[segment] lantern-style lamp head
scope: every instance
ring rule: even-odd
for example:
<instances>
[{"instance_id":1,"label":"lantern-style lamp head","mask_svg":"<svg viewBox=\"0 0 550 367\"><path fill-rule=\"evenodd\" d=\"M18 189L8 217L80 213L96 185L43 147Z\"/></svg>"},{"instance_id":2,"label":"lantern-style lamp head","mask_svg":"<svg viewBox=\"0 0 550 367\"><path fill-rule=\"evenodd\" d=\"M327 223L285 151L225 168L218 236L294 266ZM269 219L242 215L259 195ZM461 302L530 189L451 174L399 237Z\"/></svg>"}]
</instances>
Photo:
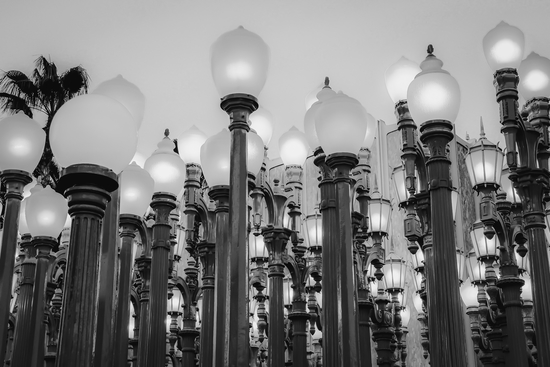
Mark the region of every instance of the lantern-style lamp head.
<instances>
[{"instance_id":1,"label":"lantern-style lamp head","mask_svg":"<svg viewBox=\"0 0 550 367\"><path fill-rule=\"evenodd\" d=\"M138 216L143 216L145 213L151 200L154 190L155 182L149 173L140 167L134 162L133 162L120 173L120 214L132 214Z\"/></svg>"},{"instance_id":2,"label":"lantern-style lamp head","mask_svg":"<svg viewBox=\"0 0 550 367\"><path fill-rule=\"evenodd\" d=\"M472 185L475 191L479 191L486 187L492 190L497 190L500 186L503 161L504 154L500 148L486 139L482 121L481 122L481 131L479 140L469 147L469 151L466 157L466 164Z\"/></svg>"},{"instance_id":3,"label":"lantern-style lamp head","mask_svg":"<svg viewBox=\"0 0 550 367\"><path fill-rule=\"evenodd\" d=\"M251 126L261 138L263 142L264 146L268 146L271 140L273 132L273 115L267 110L261 106L257 110L250 114L249 119Z\"/></svg>"},{"instance_id":4,"label":"lantern-style lamp head","mask_svg":"<svg viewBox=\"0 0 550 367\"><path fill-rule=\"evenodd\" d=\"M522 288L521 298L525 301L533 301L532 287L532 283L530 275L528 273L524 273L523 275L522 273L522 278L525 282Z\"/></svg>"},{"instance_id":5,"label":"lantern-style lamp head","mask_svg":"<svg viewBox=\"0 0 550 367\"><path fill-rule=\"evenodd\" d=\"M477 299L478 291L475 285L471 282L468 277L460 287L460 291L461 297L466 307L478 307L479 304Z\"/></svg>"},{"instance_id":6,"label":"lantern-style lamp head","mask_svg":"<svg viewBox=\"0 0 550 367\"><path fill-rule=\"evenodd\" d=\"M194 125L184 132L177 141L178 143L178 151L181 158L185 163L190 164L200 164L200 149L204 143L207 139L206 133L204 133Z\"/></svg>"},{"instance_id":7,"label":"lantern-style lamp head","mask_svg":"<svg viewBox=\"0 0 550 367\"><path fill-rule=\"evenodd\" d=\"M247 171L255 177L256 177L262 166L264 158L264 143L262 139L256 132L253 128L247 135Z\"/></svg>"},{"instance_id":8,"label":"lantern-style lamp head","mask_svg":"<svg viewBox=\"0 0 550 367\"><path fill-rule=\"evenodd\" d=\"M325 79L325 86L317 93L316 97L317 99L306 112L304 119L304 130L309 146L314 150L321 146L316 129L316 117L317 113L321 106L323 102L335 96L337 94L329 87L329 79L327 76Z\"/></svg>"},{"instance_id":9,"label":"lantern-style lamp head","mask_svg":"<svg viewBox=\"0 0 550 367\"><path fill-rule=\"evenodd\" d=\"M137 130L133 117L123 105L112 98L97 94L86 94L74 98L65 103L58 111L53 119L50 130L50 140L52 150L59 164L63 167L85 163L98 165L109 168L118 174L129 164L136 151L137 141Z\"/></svg>"},{"instance_id":10,"label":"lantern-style lamp head","mask_svg":"<svg viewBox=\"0 0 550 367\"><path fill-rule=\"evenodd\" d=\"M155 183L154 188L154 192L167 192L176 195L180 192L185 180L186 168L185 164L178 154L174 152L175 145L172 140L168 137L169 133L168 129L166 129L164 138L158 143L158 147L146 161L143 168L151 175Z\"/></svg>"},{"instance_id":11,"label":"lantern-style lamp head","mask_svg":"<svg viewBox=\"0 0 550 367\"><path fill-rule=\"evenodd\" d=\"M406 266L404 260L392 257L392 254L389 254L389 258L387 258L383 267L384 277L384 282L385 288L389 293L396 292L402 292L405 287L405 276Z\"/></svg>"},{"instance_id":12,"label":"lantern-style lamp head","mask_svg":"<svg viewBox=\"0 0 550 367\"><path fill-rule=\"evenodd\" d=\"M26 116L22 111L14 115L0 120L0 171L7 170L21 170L29 173L33 172L40 160L44 148L46 136L44 131L36 121Z\"/></svg>"},{"instance_id":13,"label":"lantern-style lamp head","mask_svg":"<svg viewBox=\"0 0 550 367\"><path fill-rule=\"evenodd\" d=\"M265 245L264 238L261 234L253 234L249 236L249 255L252 261L256 261L256 259L267 259L268 257L267 249Z\"/></svg>"},{"instance_id":14,"label":"lantern-style lamp head","mask_svg":"<svg viewBox=\"0 0 550 367\"><path fill-rule=\"evenodd\" d=\"M93 93L103 95L112 98L120 103L125 107L126 107L132 116L137 130L141 127L145 108L145 97L139 88L134 84L125 79L120 75L118 75L114 78L106 81L102 83L95 89Z\"/></svg>"},{"instance_id":15,"label":"lantern-style lamp head","mask_svg":"<svg viewBox=\"0 0 550 367\"><path fill-rule=\"evenodd\" d=\"M368 221L368 233L377 233L384 236L388 233L391 211L391 204L389 200L382 197L379 191L375 179L375 184L373 192L371 198L368 202L368 212L369 216Z\"/></svg>"},{"instance_id":16,"label":"lantern-style lamp head","mask_svg":"<svg viewBox=\"0 0 550 367\"><path fill-rule=\"evenodd\" d=\"M453 122L458 114L460 103L460 88L455 78L451 76L448 72L442 69L443 62L433 55L433 48L430 44L428 48L428 55L424 61L420 65L421 71L410 84L407 93L408 106L412 117L417 123L422 123L433 120L443 120Z\"/></svg>"},{"instance_id":17,"label":"lantern-style lamp head","mask_svg":"<svg viewBox=\"0 0 550 367\"><path fill-rule=\"evenodd\" d=\"M470 234L475 252L478 260L482 261L489 260L493 261L498 259L498 243L497 236L493 236L493 238L489 239L485 236L484 231L484 227L483 223L478 221L474 224Z\"/></svg>"},{"instance_id":18,"label":"lantern-style lamp head","mask_svg":"<svg viewBox=\"0 0 550 367\"><path fill-rule=\"evenodd\" d=\"M178 313L182 313L183 298L181 292L178 288L174 287L173 290L173 294L169 301L169 312Z\"/></svg>"},{"instance_id":19,"label":"lantern-style lamp head","mask_svg":"<svg viewBox=\"0 0 550 367\"><path fill-rule=\"evenodd\" d=\"M289 166L302 166L307 158L309 152L309 148L306 136L303 132L299 131L295 126L293 126L279 138L279 147L280 155L284 165Z\"/></svg>"},{"instance_id":20,"label":"lantern-style lamp head","mask_svg":"<svg viewBox=\"0 0 550 367\"><path fill-rule=\"evenodd\" d=\"M367 131L367 112L360 102L355 99L348 96L340 92L333 97L323 101L315 116L315 130L321 146L327 156L337 153L342 153L357 154L364 142Z\"/></svg>"},{"instance_id":21,"label":"lantern-style lamp head","mask_svg":"<svg viewBox=\"0 0 550 367\"><path fill-rule=\"evenodd\" d=\"M396 103L407 98L407 91L410 84L414 79L416 75L421 72L419 65L403 56L399 60L392 65L386 70L385 75L386 88L393 102Z\"/></svg>"},{"instance_id":22,"label":"lantern-style lamp head","mask_svg":"<svg viewBox=\"0 0 550 367\"><path fill-rule=\"evenodd\" d=\"M466 257L466 263L465 261L468 277L472 283L477 285L486 280L485 275L485 265L483 262L479 261L476 255L475 251L471 251Z\"/></svg>"},{"instance_id":23,"label":"lantern-style lamp head","mask_svg":"<svg viewBox=\"0 0 550 367\"><path fill-rule=\"evenodd\" d=\"M43 189L41 185L37 185L31 190L31 194L26 200L25 215L29 231L33 237L41 236L45 236L57 238L62 230L66 220L68 209L67 200L60 194L56 192L48 185Z\"/></svg>"},{"instance_id":24,"label":"lantern-style lamp head","mask_svg":"<svg viewBox=\"0 0 550 367\"><path fill-rule=\"evenodd\" d=\"M493 72L505 68L518 68L523 57L525 40L523 32L518 28L510 25L505 22L501 21L497 26L487 33L483 40L483 48L486 59Z\"/></svg>"},{"instance_id":25,"label":"lantern-style lamp head","mask_svg":"<svg viewBox=\"0 0 550 367\"><path fill-rule=\"evenodd\" d=\"M400 312L401 312L401 321L402 327L408 327L411 315L410 309L409 307L405 307L407 308L403 308Z\"/></svg>"},{"instance_id":26,"label":"lantern-style lamp head","mask_svg":"<svg viewBox=\"0 0 550 367\"><path fill-rule=\"evenodd\" d=\"M318 212L307 216L304 223L306 230L306 234L305 234L307 241L309 249L312 250L321 246L322 246L322 239L323 233L321 216Z\"/></svg>"},{"instance_id":27,"label":"lantern-style lamp head","mask_svg":"<svg viewBox=\"0 0 550 367\"><path fill-rule=\"evenodd\" d=\"M211 187L219 185L229 185L230 165L230 133L226 128L219 132L219 133L208 138L201 148L200 155L203 172L205 178L209 186Z\"/></svg>"},{"instance_id":28,"label":"lantern-style lamp head","mask_svg":"<svg viewBox=\"0 0 550 367\"><path fill-rule=\"evenodd\" d=\"M211 48L211 69L214 82L221 98L230 94L239 93L249 94L253 96L257 97L263 88L267 78L267 72L269 64L270 52L268 45L264 42L262 38L256 34L247 30L241 26L234 30L223 34L214 42Z\"/></svg>"},{"instance_id":29,"label":"lantern-style lamp head","mask_svg":"<svg viewBox=\"0 0 550 367\"><path fill-rule=\"evenodd\" d=\"M533 52L528 55L526 59L521 62L518 72L520 79L518 89L521 94L527 101L535 97L550 97L550 60Z\"/></svg>"},{"instance_id":30,"label":"lantern-style lamp head","mask_svg":"<svg viewBox=\"0 0 550 367\"><path fill-rule=\"evenodd\" d=\"M502 169L501 179L500 184L501 182L501 188L506 194L506 200L509 201L513 204L521 204L521 200L515 188L513 187L512 182L509 178L510 172L509 168L507 166Z\"/></svg>"}]
</instances>

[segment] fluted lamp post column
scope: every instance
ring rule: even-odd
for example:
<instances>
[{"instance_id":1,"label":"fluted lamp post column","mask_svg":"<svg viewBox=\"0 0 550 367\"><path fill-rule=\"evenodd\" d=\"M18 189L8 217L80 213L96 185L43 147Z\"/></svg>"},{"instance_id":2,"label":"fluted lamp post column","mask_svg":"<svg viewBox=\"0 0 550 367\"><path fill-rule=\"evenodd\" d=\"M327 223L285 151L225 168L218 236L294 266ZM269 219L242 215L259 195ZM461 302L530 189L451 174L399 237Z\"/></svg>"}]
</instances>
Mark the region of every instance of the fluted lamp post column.
<instances>
[{"instance_id":1,"label":"fluted lamp post column","mask_svg":"<svg viewBox=\"0 0 550 367\"><path fill-rule=\"evenodd\" d=\"M64 282L61 329L56 366L76 365L86 367L94 365L97 326L98 288L98 278L101 232L101 223L107 203L110 199L110 193L118 188L117 175L129 162L134 155L137 143L137 132L134 120L126 108L112 98L94 94L90 94L77 97L64 104L55 115L50 130L50 138L52 150L59 164L64 168L56 189L68 199L70 215L72 219L70 248Z\"/></svg>"},{"instance_id":2,"label":"fluted lamp post column","mask_svg":"<svg viewBox=\"0 0 550 367\"><path fill-rule=\"evenodd\" d=\"M248 296L247 215L247 171L246 161L247 155L247 138L249 115L258 108L257 97L265 84L269 60L269 48L258 35L241 27L220 36L211 49L211 66L213 78L221 98L221 108L228 113L230 120L229 129L231 133L230 164L231 172L229 186L229 224L228 279L229 283L227 299L227 324L217 331L225 335L225 344L214 352L223 354L224 365L230 367L238 367L246 365L250 359L247 352L249 345L248 336L249 332L247 300Z\"/></svg>"},{"instance_id":3,"label":"fluted lamp post column","mask_svg":"<svg viewBox=\"0 0 550 367\"><path fill-rule=\"evenodd\" d=\"M543 311L550 302L550 270L544 231L545 226L543 196L549 186L548 156L549 152L548 127L550 123L549 114L549 101L547 97L550 93L548 83L541 82L550 77L549 60L536 55L531 55L522 61L525 40L522 32L517 28L502 22L484 36L483 43L486 58L494 74L494 84L496 91L496 98L500 108L501 130L505 137L507 151L506 156L507 164L510 169L510 178L514 183L523 203L525 227L528 237L531 267L531 274L535 314L535 328L537 336L538 365L550 365L550 315ZM521 116L517 103L518 99L518 89L527 102L524 110L526 117Z\"/></svg>"},{"instance_id":4,"label":"fluted lamp post column","mask_svg":"<svg viewBox=\"0 0 550 367\"><path fill-rule=\"evenodd\" d=\"M324 288L323 307L327 317L323 326L324 348L323 355L325 365L357 366L360 360L358 330L358 324L355 295L356 281L354 273L351 212L350 211L350 172L358 163L358 153L365 139L367 131L367 112L358 101L340 92L321 102L315 117L315 130L321 146L326 156L326 164L334 170L334 188L336 211L336 222L323 227L327 235L322 238L333 238L323 245L323 279L331 279L335 284L334 288ZM327 199L322 197L322 201Z\"/></svg>"},{"instance_id":5,"label":"fluted lamp post column","mask_svg":"<svg viewBox=\"0 0 550 367\"><path fill-rule=\"evenodd\" d=\"M440 335L430 341L431 362L435 366L466 366L465 333L459 291L452 205L452 184L450 174L450 161L447 157L447 144L454 138L453 123L458 113L460 102L460 93L458 83L448 72L441 69L443 63L433 55L433 48L430 44L428 48L428 56L420 65L422 70L409 85L407 93L408 106L413 120L420 124L420 139L430 149L430 158L426 161L430 198L431 221L433 236L432 263L430 267L426 266L428 309L430 317L429 327L430 335Z\"/></svg>"},{"instance_id":6,"label":"fluted lamp post column","mask_svg":"<svg viewBox=\"0 0 550 367\"><path fill-rule=\"evenodd\" d=\"M130 294L133 269L132 256L136 231L140 230L144 233L142 216L146 211L154 191L154 181L149 173L140 167L133 161L120 173L120 211L119 222L121 242L119 256L118 296L115 324L114 350L115 366L123 366L127 361L129 333L128 322L130 318Z\"/></svg>"},{"instance_id":7,"label":"fluted lamp post column","mask_svg":"<svg viewBox=\"0 0 550 367\"><path fill-rule=\"evenodd\" d=\"M171 250L170 234L171 230L170 213L176 206L176 196L184 184L186 168L184 162L174 151L175 144L168 136L170 131L166 130L164 139L158 144L158 149L145 161L144 168L150 174L154 181L154 191L150 205L155 213L155 221L153 225L151 255L151 272L148 338L144 347L149 350L145 367L153 367L165 364L166 334L165 319L166 321L170 249ZM141 344L138 349L142 348Z\"/></svg>"},{"instance_id":8,"label":"fluted lamp post column","mask_svg":"<svg viewBox=\"0 0 550 367\"><path fill-rule=\"evenodd\" d=\"M0 363L4 363L8 335L7 331L9 318L13 273L17 243L18 226L22 196L24 186L31 182L32 178L30 174L34 170L40 159L45 143L45 134L37 122L27 117L22 112L16 115L8 117L0 121L0 179L6 187L6 192L4 198L4 217L0 251L0 263L2 267L0 271Z\"/></svg>"}]
</instances>

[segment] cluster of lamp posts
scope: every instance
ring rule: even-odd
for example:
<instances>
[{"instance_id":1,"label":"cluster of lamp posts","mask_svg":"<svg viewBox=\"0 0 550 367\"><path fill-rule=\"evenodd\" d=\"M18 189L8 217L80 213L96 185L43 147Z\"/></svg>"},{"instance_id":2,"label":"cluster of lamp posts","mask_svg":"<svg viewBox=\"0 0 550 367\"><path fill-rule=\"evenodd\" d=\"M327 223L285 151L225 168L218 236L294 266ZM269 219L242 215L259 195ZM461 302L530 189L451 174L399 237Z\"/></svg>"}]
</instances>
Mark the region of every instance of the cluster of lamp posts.
<instances>
[{"instance_id":1,"label":"cluster of lamp posts","mask_svg":"<svg viewBox=\"0 0 550 367\"><path fill-rule=\"evenodd\" d=\"M166 357L166 316L168 308L169 280L174 264L172 213L182 211L186 216L186 241L191 256L201 260L203 279L198 280L199 261L190 261L196 269L186 269L186 282L177 285L183 297L202 297L200 337L195 325L198 298L171 305L169 329L173 364L194 365L198 340L200 366L244 366L265 359L271 367L285 365L285 304L293 325L292 364L302 366L308 363L306 324L316 334L322 326L323 366L371 366L370 340L374 338L378 366L406 365L405 339L410 312L400 296L405 288L405 261L384 255L382 240L387 235L391 205L377 190L369 191L367 157L376 129L375 121L357 100L329 88L328 80L305 115L304 134L294 127L279 139L287 179L284 188L265 182L264 147L268 145L272 131L262 113L252 114L259 108L257 97L266 81L270 50L259 36L240 27L219 37L212 47L212 75L221 97L221 107L230 117L229 128L207 139L195 126L178 139L178 154L168 132L142 168L133 162L145 98L134 85L118 77L99 86L95 92L69 100L53 118L49 139L56 161L64 170L55 189L36 185L22 206L22 194L44 149L45 135L38 123L20 113L0 121L0 176L6 189L0 263L0 361L6 357L13 273L19 232L24 233L20 241L24 256L10 366L41 366L44 359L44 314L49 257L69 213L71 221L70 244L63 280L63 295L56 366L93 366L103 357L97 355L98 296L101 292L100 251L109 212L117 212L121 238L117 307L123 325L129 319L132 248L137 231L144 249L136 260L140 275L140 314L136 361L139 366L162 366ZM483 39L487 60L495 72L495 84L507 146L506 159L509 177L500 181L504 153L483 137L471 147L467 163L474 189L482 193L479 220L472 231L476 252L467 261L470 279L461 288L472 323L473 342L482 362L488 365L521 366L550 364L550 316L540 311L550 303L548 262L543 202L548 195L549 60L532 53L523 61L523 33L502 22ZM444 69L430 47L421 67L403 58L387 70L386 79L402 135L403 170L401 206L406 209L405 234L422 280L419 286L426 344L433 366L467 366L458 278L451 199L452 191L446 147L453 138L453 124L461 104L458 82ZM301 240L302 167L311 147L321 174L319 215L308 216L305 227L309 250ZM243 353L250 348L248 226L250 216L254 238L261 234L269 255L252 254L257 331L268 343L266 354ZM126 363L128 342L127 326L115 331L114 350L122 342L121 352L111 354ZM285 272L291 274L293 293L285 302L283 294ZM155 222L148 233L142 217L150 205ZM520 295L525 273L530 272L533 291ZM351 214L349 190L354 189L359 210ZM527 103L523 112L517 108L518 86ZM266 288L264 263L268 263L268 296L262 293ZM497 190L502 185L510 193L513 203ZM205 206L206 193L215 204L214 211ZM174 359L173 351L176 341L183 353ZM528 248L531 254L528 267L523 260ZM285 227L284 216L288 211L292 223ZM493 267L500 258L499 277ZM199 222L202 227L200 239L195 227ZM372 247L364 246L367 238L372 238ZM360 179L350 180L352 169ZM175 321L183 314L182 327Z\"/></svg>"}]
</instances>

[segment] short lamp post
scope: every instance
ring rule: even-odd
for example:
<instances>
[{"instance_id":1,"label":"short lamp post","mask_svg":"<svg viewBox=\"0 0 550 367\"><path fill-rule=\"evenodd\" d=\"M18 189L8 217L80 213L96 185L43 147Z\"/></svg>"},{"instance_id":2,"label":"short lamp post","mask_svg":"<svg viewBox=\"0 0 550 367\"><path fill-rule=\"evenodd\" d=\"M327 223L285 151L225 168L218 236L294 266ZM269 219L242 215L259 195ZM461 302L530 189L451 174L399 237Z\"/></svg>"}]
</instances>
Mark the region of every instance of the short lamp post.
<instances>
[{"instance_id":1,"label":"short lamp post","mask_svg":"<svg viewBox=\"0 0 550 367\"><path fill-rule=\"evenodd\" d=\"M4 196L4 218L0 252L0 262L2 266L0 277L0 331L0 363L4 363L6 353L8 321L9 317L13 274L17 244L18 226L22 196L24 186L31 182L32 178L30 174L34 170L40 159L45 143L45 134L37 122L33 121L22 113L0 120L0 179L6 187L6 192Z\"/></svg>"},{"instance_id":2,"label":"short lamp post","mask_svg":"<svg viewBox=\"0 0 550 367\"><path fill-rule=\"evenodd\" d=\"M483 45L486 58L494 74L494 84L496 91L496 99L500 107L501 129L506 141L506 162L510 170L510 178L518 192L523 204L523 214L529 246L532 276L534 306L535 310L544 310L550 302L550 269L544 232L545 224L545 215L543 197L549 186L548 155L549 142L548 138L549 114L550 106L548 97L550 93L547 83L539 83L549 76L549 60L532 54L522 62L525 39L520 29L501 22L483 38ZM535 314L535 328L537 335L538 365L550 365L550 314L540 311ZM527 102L522 114L518 107L518 89Z\"/></svg>"}]
</instances>

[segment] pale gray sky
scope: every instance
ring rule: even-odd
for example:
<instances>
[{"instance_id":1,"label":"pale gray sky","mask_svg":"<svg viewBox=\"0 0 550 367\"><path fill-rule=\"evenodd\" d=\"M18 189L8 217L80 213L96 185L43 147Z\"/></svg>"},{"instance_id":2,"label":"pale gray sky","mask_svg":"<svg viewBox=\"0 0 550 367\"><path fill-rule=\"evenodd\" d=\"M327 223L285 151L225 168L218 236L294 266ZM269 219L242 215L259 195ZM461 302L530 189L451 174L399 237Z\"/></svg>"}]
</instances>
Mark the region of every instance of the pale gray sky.
<instances>
[{"instance_id":1,"label":"pale gray sky","mask_svg":"<svg viewBox=\"0 0 550 367\"><path fill-rule=\"evenodd\" d=\"M278 137L294 124L302 131L306 95L328 75L333 87L361 101L372 115L390 124L394 123L393 104L386 91L383 72L402 55L419 62L425 58L427 44L433 43L436 55L445 63L444 67L459 81L462 95L462 105L456 122L458 135L464 137L467 130L473 138L477 136L479 116L483 116L488 139L501 141L491 72L485 61L481 46L482 37L502 19L520 28L525 32L527 43L526 55L532 50L550 58L550 23L547 18L550 11L550 1L463 0L459 1L424 0L406 1L325 0L275 1L222 0L98 1L16 1L0 0L0 70L18 69L30 73L35 59L41 54L50 56L61 69L80 64L87 69L92 79L92 89L103 81L120 74L140 87L148 100L138 146L139 153L146 155L151 154L168 126L175 138L194 123L210 136L227 125L227 117L218 107L219 99L210 74L209 47L219 35L240 25L259 34L271 48L271 68L265 88L259 97L260 101L276 118L274 137L270 145L270 158L278 157Z\"/></svg>"}]
</instances>

